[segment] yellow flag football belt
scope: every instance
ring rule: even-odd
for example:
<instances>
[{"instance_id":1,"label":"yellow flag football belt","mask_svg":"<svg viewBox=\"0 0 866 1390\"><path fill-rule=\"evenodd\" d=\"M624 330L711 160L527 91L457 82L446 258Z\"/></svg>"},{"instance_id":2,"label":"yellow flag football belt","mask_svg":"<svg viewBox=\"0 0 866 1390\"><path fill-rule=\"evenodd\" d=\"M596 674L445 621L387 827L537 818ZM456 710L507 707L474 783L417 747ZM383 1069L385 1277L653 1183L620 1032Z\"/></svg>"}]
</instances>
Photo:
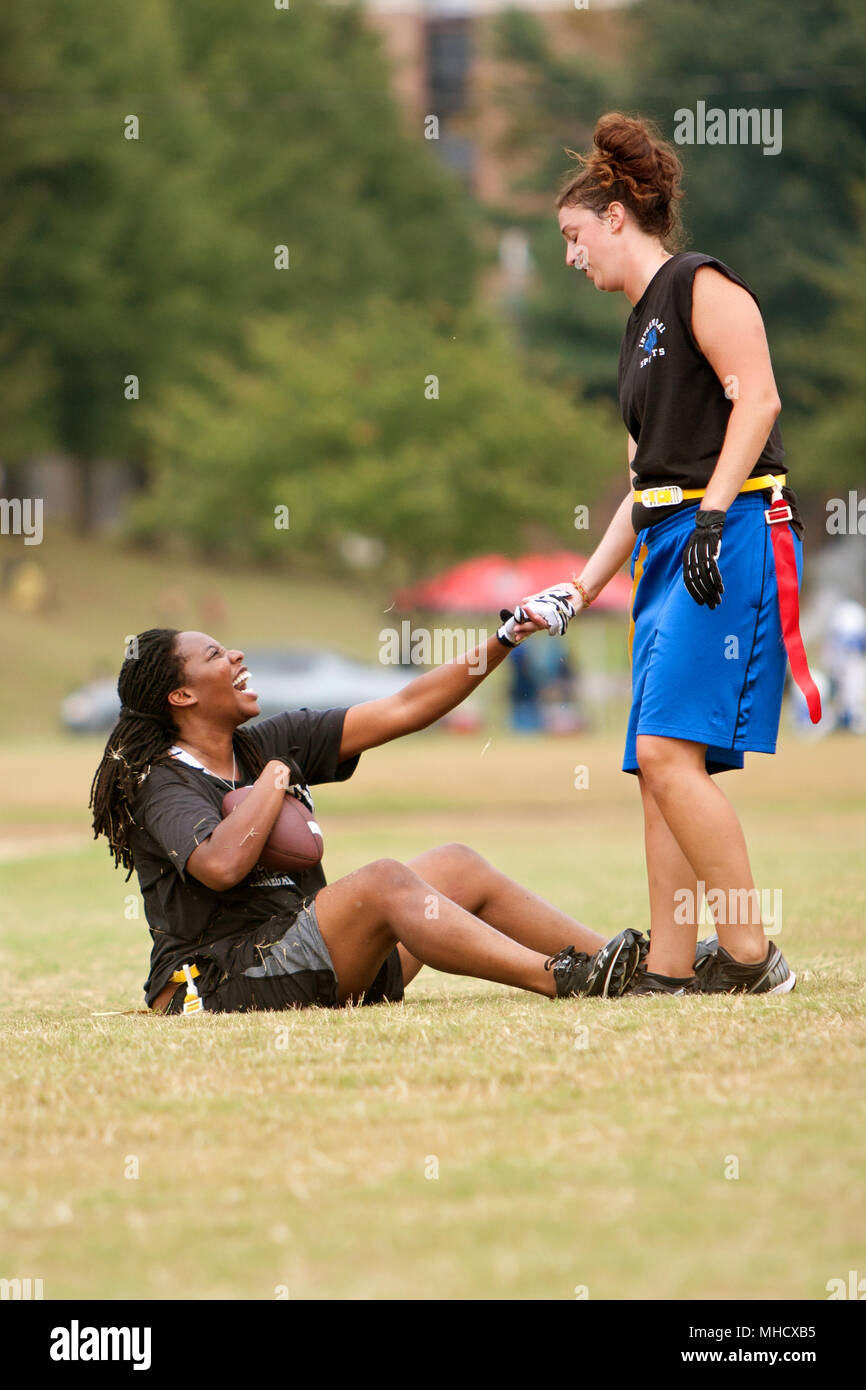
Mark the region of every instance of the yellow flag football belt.
<instances>
[{"instance_id":1,"label":"yellow flag football belt","mask_svg":"<svg viewBox=\"0 0 866 1390\"><path fill-rule=\"evenodd\" d=\"M684 489L676 485L633 490L633 500L648 508L675 505L683 501L703 498L707 489ZM744 493L772 488L781 488L786 482L786 476L764 475L746 480L739 492Z\"/></svg>"},{"instance_id":2,"label":"yellow flag football belt","mask_svg":"<svg viewBox=\"0 0 866 1390\"><path fill-rule=\"evenodd\" d=\"M198 977L200 973L196 965L184 964L182 968L174 972L171 978L173 982L180 984L186 981L187 988L184 1001L183 1010L183 1015L197 1014L204 1010L203 1002L194 983L194 978Z\"/></svg>"}]
</instances>

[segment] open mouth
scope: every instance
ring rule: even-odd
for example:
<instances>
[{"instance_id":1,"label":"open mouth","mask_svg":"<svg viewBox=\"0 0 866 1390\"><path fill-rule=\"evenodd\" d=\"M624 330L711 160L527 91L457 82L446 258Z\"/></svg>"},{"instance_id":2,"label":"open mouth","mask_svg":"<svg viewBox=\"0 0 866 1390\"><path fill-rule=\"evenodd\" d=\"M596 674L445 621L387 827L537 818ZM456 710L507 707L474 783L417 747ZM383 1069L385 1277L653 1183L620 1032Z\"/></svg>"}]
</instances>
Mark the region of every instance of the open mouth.
<instances>
[{"instance_id":1,"label":"open mouth","mask_svg":"<svg viewBox=\"0 0 866 1390\"><path fill-rule=\"evenodd\" d=\"M232 684L235 689L242 693L256 695L250 684L250 674L247 668L243 667L233 681Z\"/></svg>"}]
</instances>

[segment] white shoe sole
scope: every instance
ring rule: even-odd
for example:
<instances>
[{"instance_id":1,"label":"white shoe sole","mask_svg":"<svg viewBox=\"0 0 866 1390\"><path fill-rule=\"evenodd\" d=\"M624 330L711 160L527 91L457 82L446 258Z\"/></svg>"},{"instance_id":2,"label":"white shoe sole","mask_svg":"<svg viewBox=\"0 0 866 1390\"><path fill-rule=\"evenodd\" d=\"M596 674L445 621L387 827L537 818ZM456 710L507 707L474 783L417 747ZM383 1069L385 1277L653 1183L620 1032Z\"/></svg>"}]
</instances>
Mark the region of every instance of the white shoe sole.
<instances>
[{"instance_id":1,"label":"white shoe sole","mask_svg":"<svg viewBox=\"0 0 866 1390\"><path fill-rule=\"evenodd\" d=\"M797 978L795 973L791 972L786 980L771 989L766 993L787 993L792 991L795 987Z\"/></svg>"}]
</instances>

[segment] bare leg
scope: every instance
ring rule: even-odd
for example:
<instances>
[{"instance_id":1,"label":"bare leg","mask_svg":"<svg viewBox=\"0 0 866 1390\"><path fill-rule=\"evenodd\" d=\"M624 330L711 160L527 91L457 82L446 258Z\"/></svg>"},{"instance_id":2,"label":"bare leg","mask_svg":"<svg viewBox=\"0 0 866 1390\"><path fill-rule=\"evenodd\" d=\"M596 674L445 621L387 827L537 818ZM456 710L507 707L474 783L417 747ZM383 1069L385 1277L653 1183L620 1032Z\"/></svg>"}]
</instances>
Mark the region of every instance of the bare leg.
<instances>
[{"instance_id":1,"label":"bare leg","mask_svg":"<svg viewBox=\"0 0 866 1390\"><path fill-rule=\"evenodd\" d=\"M675 978L687 978L694 974L693 966L697 933L697 914L701 906L697 901L697 878L663 816L643 774L638 774L643 804L645 827L645 843L650 907L651 944L645 967L651 972ZM684 889L690 891L695 909L693 922L681 923L674 919L678 904L674 895Z\"/></svg>"},{"instance_id":2,"label":"bare leg","mask_svg":"<svg viewBox=\"0 0 866 1390\"><path fill-rule=\"evenodd\" d=\"M720 945L742 964L758 963L766 958L767 948L743 833L733 807L705 770L705 745L667 737L638 736L637 756L643 778L693 873L706 884L707 892L722 891L726 903L741 902L743 890L748 894L750 922L730 925L728 911L725 924L717 927ZM691 878L678 886L686 887Z\"/></svg>"},{"instance_id":3,"label":"bare leg","mask_svg":"<svg viewBox=\"0 0 866 1390\"><path fill-rule=\"evenodd\" d=\"M486 979L552 997L557 993L552 973L545 970L545 955L532 950L507 937L440 894L409 867L393 860L379 860L354 872L321 890L316 897L317 919L339 981L339 1003L356 998L368 987L395 943L402 943L413 957L437 970Z\"/></svg>"},{"instance_id":4,"label":"bare leg","mask_svg":"<svg viewBox=\"0 0 866 1390\"><path fill-rule=\"evenodd\" d=\"M468 846L457 843L437 847L425 852L410 861L410 865L433 889L514 940L548 957L570 945L588 954L595 954L607 939L569 916L505 875ZM400 945L404 983L408 983L421 970L421 962Z\"/></svg>"}]
</instances>

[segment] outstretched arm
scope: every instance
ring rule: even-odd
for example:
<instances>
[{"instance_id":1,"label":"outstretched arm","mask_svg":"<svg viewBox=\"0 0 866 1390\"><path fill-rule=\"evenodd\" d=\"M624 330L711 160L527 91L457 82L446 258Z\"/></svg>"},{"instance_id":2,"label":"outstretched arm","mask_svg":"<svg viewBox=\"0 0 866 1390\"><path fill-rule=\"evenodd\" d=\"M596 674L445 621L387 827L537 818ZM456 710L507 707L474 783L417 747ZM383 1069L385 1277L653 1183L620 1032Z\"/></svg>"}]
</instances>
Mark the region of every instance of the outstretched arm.
<instances>
[{"instance_id":1,"label":"outstretched arm","mask_svg":"<svg viewBox=\"0 0 866 1390\"><path fill-rule=\"evenodd\" d=\"M346 713L339 753L342 760L410 733L427 727L464 701L488 674L503 662L510 650L494 636L465 656L444 664L417 677L393 695L350 707ZM516 636L523 637L537 630L540 624L526 623L516 626Z\"/></svg>"}]
</instances>

